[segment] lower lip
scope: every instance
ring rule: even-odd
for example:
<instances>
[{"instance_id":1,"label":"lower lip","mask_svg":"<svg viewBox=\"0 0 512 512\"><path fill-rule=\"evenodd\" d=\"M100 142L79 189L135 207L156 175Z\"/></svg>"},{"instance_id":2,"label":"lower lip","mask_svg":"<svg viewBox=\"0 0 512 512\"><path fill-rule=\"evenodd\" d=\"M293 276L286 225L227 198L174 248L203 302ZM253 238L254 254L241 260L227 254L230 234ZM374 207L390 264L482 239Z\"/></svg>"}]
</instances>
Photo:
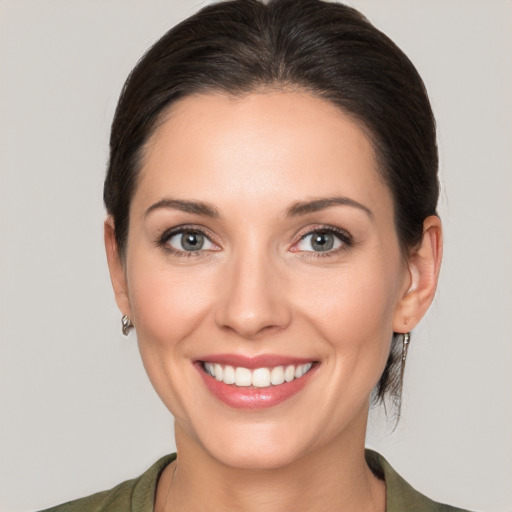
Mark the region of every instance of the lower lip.
<instances>
[{"instance_id":1,"label":"lower lip","mask_svg":"<svg viewBox=\"0 0 512 512\"><path fill-rule=\"evenodd\" d=\"M290 382L286 382L280 385L266 387L262 388L250 387L240 387L233 385L228 385L212 377L204 371L202 363L197 363L196 366L206 386L213 395L231 407L241 409L261 409L275 406L287 400L304 388L317 368L316 364L303 376Z\"/></svg>"}]
</instances>

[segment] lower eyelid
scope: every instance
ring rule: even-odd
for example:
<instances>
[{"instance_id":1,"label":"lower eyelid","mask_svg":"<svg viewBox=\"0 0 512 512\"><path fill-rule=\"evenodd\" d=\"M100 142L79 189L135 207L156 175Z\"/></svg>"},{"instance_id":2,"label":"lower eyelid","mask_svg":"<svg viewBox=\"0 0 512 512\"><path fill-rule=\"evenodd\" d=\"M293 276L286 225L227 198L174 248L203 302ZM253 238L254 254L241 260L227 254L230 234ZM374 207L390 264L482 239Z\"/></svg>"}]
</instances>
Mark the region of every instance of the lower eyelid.
<instances>
[{"instance_id":1,"label":"lower eyelid","mask_svg":"<svg viewBox=\"0 0 512 512\"><path fill-rule=\"evenodd\" d=\"M176 232L172 234L166 239L165 244L169 245L174 249L179 251L188 252L198 252L206 250L210 250L214 247L216 247L216 244L210 240L208 236L202 232L198 231L191 231L184 230L180 232ZM179 241L179 237L182 237L190 233L199 234L203 237L204 243L203 247L202 247L196 251L186 251L185 249L174 247L169 243L173 238L177 238ZM204 247L204 245L208 245L211 247Z\"/></svg>"},{"instance_id":2,"label":"lower eyelid","mask_svg":"<svg viewBox=\"0 0 512 512\"><path fill-rule=\"evenodd\" d=\"M156 245L160 246L168 252L181 256L198 256L204 252L212 252L221 250L221 247L213 240L211 236L203 230L193 227L184 226L182 227L168 230L156 239ZM318 226L318 228L310 230L304 234L300 235L299 240L292 245L289 250L292 252L298 252L311 253L315 256L327 256L339 252L340 250L347 249L353 244L352 237L347 231L338 232L338 230L328 226ZM323 251L308 250L298 249L298 246L304 239L318 233L326 233L335 237L337 246L327 250ZM173 237L187 233L200 233L204 238L209 247L203 248L193 251L177 248L170 245L169 242Z\"/></svg>"},{"instance_id":3,"label":"lower eyelid","mask_svg":"<svg viewBox=\"0 0 512 512\"><path fill-rule=\"evenodd\" d=\"M335 252L339 249L346 244L340 237L335 234L331 234L334 238L333 247L328 249L324 251L315 251L313 247L311 250L304 248L298 250L306 252L325 253L330 253ZM300 241L296 244L298 248L298 246L309 237L314 235L315 233L303 236Z\"/></svg>"},{"instance_id":4,"label":"lower eyelid","mask_svg":"<svg viewBox=\"0 0 512 512\"><path fill-rule=\"evenodd\" d=\"M292 249L296 250L292 252L299 252L297 247L302 241L308 237L319 233L323 233L332 235L340 243L339 247L323 252L326 254L330 252L335 252L345 247L350 247L353 242L352 237L349 233L344 230L339 230L334 228L330 226L318 226L300 235L299 240L293 244ZM323 251L316 251L312 250L303 252L313 252L320 253Z\"/></svg>"},{"instance_id":5,"label":"lower eyelid","mask_svg":"<svg viewBox=\"0 0 512 512\"><path fill-rule=\"evenodd\" d=\"M219 251L221 247L212 239L213 237L203 229L193 226L186 226L186 225L169 229L163 232L156 240L156 245L160 247L165 251L172 256L181 257L195 257L204 256L208 253ZM193 233L202 235L204 238L206 246L196 250L187 250L179 247L179 240L176 246L170 244L171 238L182 236L188 233Z\"/></svg>"}]
</instances>

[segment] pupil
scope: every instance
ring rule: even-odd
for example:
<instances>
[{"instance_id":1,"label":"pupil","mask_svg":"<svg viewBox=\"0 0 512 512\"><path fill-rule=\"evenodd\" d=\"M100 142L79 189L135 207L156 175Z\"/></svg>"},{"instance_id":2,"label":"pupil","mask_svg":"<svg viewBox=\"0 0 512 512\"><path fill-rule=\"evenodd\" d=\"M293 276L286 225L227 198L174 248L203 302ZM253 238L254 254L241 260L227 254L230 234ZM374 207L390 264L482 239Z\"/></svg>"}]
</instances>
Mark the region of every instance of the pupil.
<instances>
[{"instance_id":1,"label":"pupil","mask_svg":"<svg viewBox=\"0 0 512 512\"><path fill-rule=\"evenodd\" d=\"M204 236L199 233L188 233L183 235L181 244L184 250L191 251L196 251L201 249L203 245L204 241Z\"/></svg>"},{"instance_id":2,"label":"pupil","mask_svg":"<svg viewBox=\"0 0 512 512\"><path fill-rule=\"evenodd\" d=\"M334 239L332 235L328 233L319 233L313 236L312 243L312 247L317 251L327 251L331 249L334 245Z\"/></svg>"}]
</instances>

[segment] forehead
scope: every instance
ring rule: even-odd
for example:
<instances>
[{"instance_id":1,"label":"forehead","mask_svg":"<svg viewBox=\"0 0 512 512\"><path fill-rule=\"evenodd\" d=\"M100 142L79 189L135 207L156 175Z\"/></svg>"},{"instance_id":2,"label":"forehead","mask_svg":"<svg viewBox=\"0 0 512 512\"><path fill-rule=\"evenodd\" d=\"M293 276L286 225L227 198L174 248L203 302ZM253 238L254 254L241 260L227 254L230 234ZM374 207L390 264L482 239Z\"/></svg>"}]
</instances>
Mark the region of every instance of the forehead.
<instances>
[{"instance_id":1,"label":"forehead","mask_svg":"<svg viewBox=\"0 0 512 512\"><path fill-rule=\"evenodd\" d=\"M373 202L380 198L390 202L390 195L378 171L374 149L369 138L358 123L329 102L301 91L262 91L239 96L218 93L190 96L176 102L165 114L145 148L135 199L145 202L157 201L163 193L186 198L190 196L211 202L231 197L240 200L261 200L266 197L292 201L309 196L349 195L360 202Z\"/></svg>"}]
</instances>

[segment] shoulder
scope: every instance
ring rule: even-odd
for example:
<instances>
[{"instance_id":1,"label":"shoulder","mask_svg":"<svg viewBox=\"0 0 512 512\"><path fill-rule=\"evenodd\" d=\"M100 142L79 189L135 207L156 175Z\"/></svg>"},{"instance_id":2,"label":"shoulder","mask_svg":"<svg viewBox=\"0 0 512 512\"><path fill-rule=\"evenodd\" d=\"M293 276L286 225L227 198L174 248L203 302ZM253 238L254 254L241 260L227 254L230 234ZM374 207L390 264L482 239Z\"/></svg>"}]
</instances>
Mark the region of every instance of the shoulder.
<instances>
[{"instance_id":1,"label":"shoulder","mask_svg":"<svg viewBox=\"0 0 512 512\"><path fill-rule=\"evenodd\" d=\"M374 473L385 481L387 494L386 501L386 512L469 512L469 511L436 502L425 496L416 490L402 478L380 454L371 450L366 450L366 459L368 464Z\"/></svg>"},{"instance_id":2,"label":"shoulder","mask_svg":"<svg viewBox=\"0 0 512 512\"><path fill-rule=\"evenodd\" d=\"M154 499L158 480L160 475L167 465L175 459L176 455L172 454L160 459L139 477L122 483L109 490L101 492L47 509L40 512L109 512L113 511L118 512L153 512Z\"/></svg>"}]
</instances>

